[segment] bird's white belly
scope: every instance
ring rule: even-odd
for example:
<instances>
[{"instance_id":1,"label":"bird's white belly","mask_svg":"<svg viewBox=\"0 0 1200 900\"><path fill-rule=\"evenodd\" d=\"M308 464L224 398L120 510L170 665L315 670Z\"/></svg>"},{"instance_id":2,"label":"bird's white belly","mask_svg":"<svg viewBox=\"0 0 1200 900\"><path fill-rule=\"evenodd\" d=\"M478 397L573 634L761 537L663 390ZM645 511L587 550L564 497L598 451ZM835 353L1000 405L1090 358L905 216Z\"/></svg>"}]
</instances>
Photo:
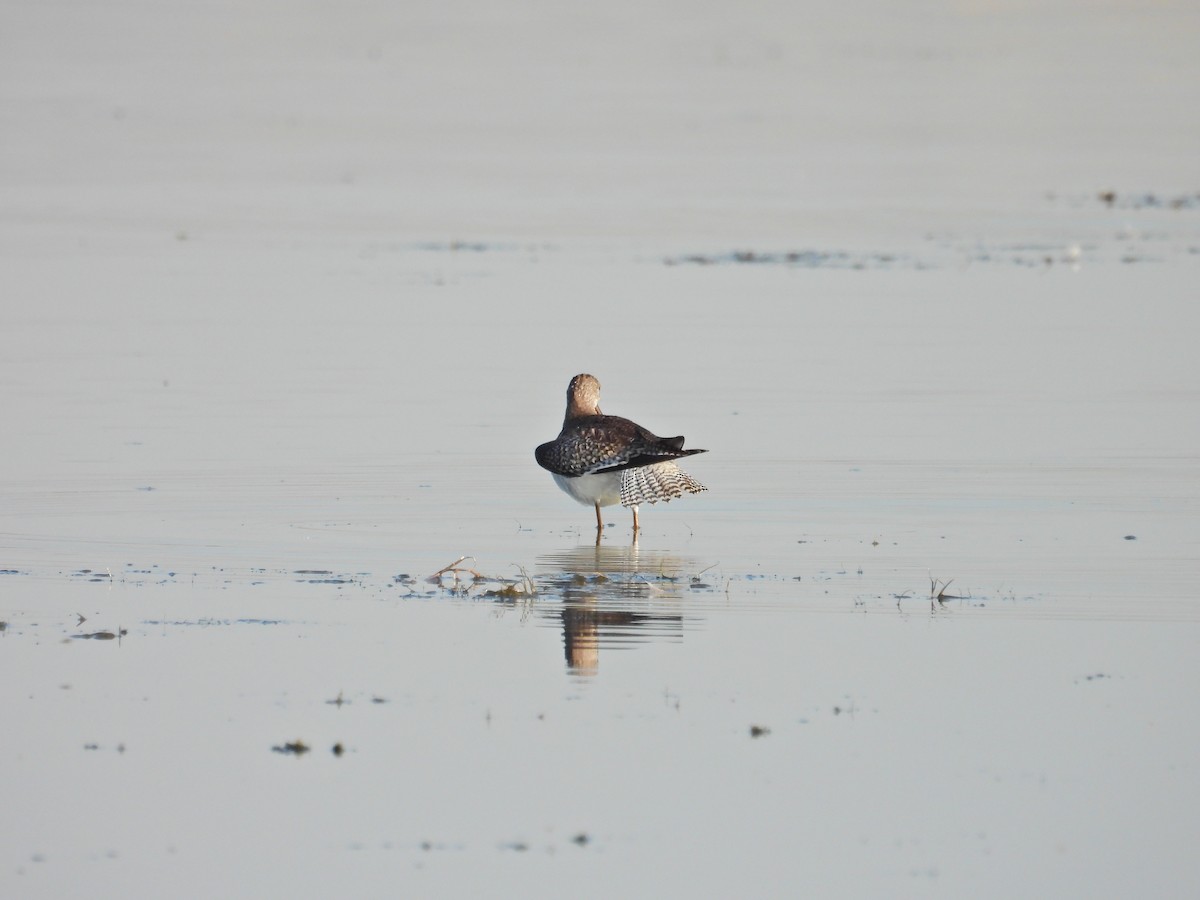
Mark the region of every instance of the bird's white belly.
<instances>
[{"instance_id":1,"label":"bird's white belly","mask_svg":"<svg viewBox=\"0 0 1200 900\"><path fill-rule=\"evenodd\" d=\"M612 472L600 474L589 474L573 477L566 477L555 473L551 474L559 487L577 501L588 506L596 505L605 506L618 504L621 500L620 492L622 472Z\"/></svg>"}]
</instances>

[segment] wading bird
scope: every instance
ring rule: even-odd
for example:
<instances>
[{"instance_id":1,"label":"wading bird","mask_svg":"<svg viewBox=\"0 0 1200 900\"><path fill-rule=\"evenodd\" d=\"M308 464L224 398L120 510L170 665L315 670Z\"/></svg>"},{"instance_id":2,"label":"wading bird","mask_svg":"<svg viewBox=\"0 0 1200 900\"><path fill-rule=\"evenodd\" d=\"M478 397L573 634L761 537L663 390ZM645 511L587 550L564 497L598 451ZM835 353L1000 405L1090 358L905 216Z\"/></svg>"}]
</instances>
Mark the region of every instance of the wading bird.
<instances>
[{"instance_id":1,"label":"wading bird","mask_svg":"<svg viewBox=\"0 0 1200 900\"><path fill-rule=\"evenodd\" d=\"M707 490L705 486L679 468L673 460L707 451L700 449L683 449L684 436L661 438L628 419L602 414L599 405L600 382L591 374L579 374L572 379L567 390L567 405L563 427L557 439L536 447L535 458L539 465L551 472L559 487L580 503L595 506L598 543L603 525L600 508L618 503L632 509L635 540L639 529L638 507L642 502L656 503Z\"/></svg>"}]
</instances>

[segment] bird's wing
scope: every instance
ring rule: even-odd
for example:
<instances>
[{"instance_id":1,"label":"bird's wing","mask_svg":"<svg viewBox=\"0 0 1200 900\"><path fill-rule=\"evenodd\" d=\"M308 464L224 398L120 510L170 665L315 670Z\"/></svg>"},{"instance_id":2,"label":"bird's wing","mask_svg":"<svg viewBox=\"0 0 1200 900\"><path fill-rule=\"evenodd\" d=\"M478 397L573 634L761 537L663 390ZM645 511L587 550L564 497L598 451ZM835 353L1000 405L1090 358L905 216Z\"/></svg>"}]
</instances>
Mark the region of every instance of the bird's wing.
<instances>
[{"instance_id":1,"label":"bird's wing","mask_svg":"<svg viewBox=\"0 0 1200 900\"><path fill-rule=\"evenodd\" d=\"M537 461L543 468L566 477L612 472L649 465L706 451L683 449L684 437L660 438L628 420L612 416L595 416L578 420L565 427L557 440L539 446L534 453Z\"/></svg>"}]
</instances>

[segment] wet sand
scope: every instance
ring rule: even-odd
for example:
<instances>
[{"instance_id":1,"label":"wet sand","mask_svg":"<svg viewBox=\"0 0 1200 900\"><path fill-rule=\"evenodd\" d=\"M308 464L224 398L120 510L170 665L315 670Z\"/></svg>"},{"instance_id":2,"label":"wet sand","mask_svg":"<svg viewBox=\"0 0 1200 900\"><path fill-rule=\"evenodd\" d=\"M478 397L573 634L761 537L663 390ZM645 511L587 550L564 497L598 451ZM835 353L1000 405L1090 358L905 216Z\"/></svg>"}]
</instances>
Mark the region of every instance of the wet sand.
<instances>
[{"instance_id":1,"label":"wet sand","mask_svg":"<svg viewBox=\"0 0 1200 900\"><path fill-rule=\"evenodd\" d=\"M264 3L186 12L89 7L8 11L0 109L0 342L0 623L3 802L0 893L13 897L182 895L655 895L760 891L846 896L1187 895L1200 887L1194 856L1200 482L1196 288L1200 264L1200 142L1196 12L1182 6L1042 9L954 4L852 12L763 4L746 12L610 6L573 15L532 3L501 13L464 4L295 8ZM558 433L567 379L583 370L601 378L604 409L710 450L686 463L709 492L644 510L638 544L618 508L596 549L590 510L571 501L533 461L532 448Z\"/></svg>"}]
</instances>

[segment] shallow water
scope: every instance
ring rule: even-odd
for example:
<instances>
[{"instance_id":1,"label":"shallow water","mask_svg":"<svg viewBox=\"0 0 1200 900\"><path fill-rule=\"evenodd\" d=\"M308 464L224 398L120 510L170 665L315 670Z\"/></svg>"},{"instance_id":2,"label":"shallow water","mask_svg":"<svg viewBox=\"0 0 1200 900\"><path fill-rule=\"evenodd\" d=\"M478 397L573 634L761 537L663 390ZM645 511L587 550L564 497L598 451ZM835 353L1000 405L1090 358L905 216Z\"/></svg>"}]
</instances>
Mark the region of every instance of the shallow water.
<instances>
[{"instance_id":1,"label":"shallow water","mask_svg":"<svg viewBox=\"0 0 1200 900\"><path fill-rule=\"evenodd\" d=\"M26 10L5 60L0 218L0 623L3 801L0 891L5 896L228 895L651 895L803 892L839 896L1187 895L1200 887L1194 854L1200 617L1200 370L1194 360L1200 244L1195 109L1195 11L1043 10L1036 32L1017 9L919 5L901 18L880 5L868 30L850 13L769 5L735 23L690 9L629 36L621 6L523 25L461 4L356 9L359 17L240 5L240 37L211 9L180 22L141 10L153 47L86 5L68 27L44 10ZM558 433L568 378L583 370L601 378L603 408L710 451L685 461L709 492L644 510L636 545L627 511L612 508L598 548L589 508L573 503L533 461L532 447ZM820 74L826 90L783 92Z\"/></svg>"},{"instance_id":2,"label":"shallow water","mask_svg":"<svg viewBox=\"0 0 1200 900\"><path fill-rule=\"evenodd\" d=\"M1056 355L1063 382L1024 369L1057 339L1034 332L1021 361L1002 362L1026 327L996 312L986 336L953 315L928 321L950 358L931 363L895 332L922 308L911 283L886 295L885 274L839 273L808 353L784 356L792 337L745 324L743 309L688 323L694 367L642 365L639 379L615 369L605 404L710 449L687 463L710 492L643 511L644 535L633 546L626 512L610 509L602 547L593 546L590 510L572 503L532 461L531 447L556 432L565 380L536 357L504 352L496 375L486 352L495 330L458 332L458 345L413 351L443 365L427 390L405 386L369 331L288 364L264 365L262 355L322 340L323 324L295 321L277 347L232 354L205 378L155 346L199 329L239 331L191 312L134 351L126 316L89 326L99 354L145 373L114 372L102 388L57 346L79 312L24 325L25 360L3 374L43 394L6 415L17 475L4 479L5 762L9 775L5 880L19 896L53 896L86 879L103 895L183 882L200 894L289 891L315 896L362 884L362 893L546 892L561 878L584 880L586 893L735 892L750 878L830 893L1003 892L1035 883L1057 894L1085 884L1169 894L1189 879L1195 744L1197 463L1190 444L1195 380L1166 387L1175 363L1155 351L1126 360L1109 352L1136 328L1156 347L1180 339L1162 316L1083 321L1071 306L1127 277L1120 268L1030 274L976 270L954 276L964 292L1018 277L1028 309L1051 303L1086 336ZM685 278L672 295L705 300L697 273L627 260L608 264L609 279ZM538 292L545 269L588 265L562 250L551 263L492 276L505 296ZM1152 303L1169 304L1173 268L1138 272ZM783 386L753 365L794 373ZM428 577L465 554L461 572ZM370 358L390 374L364 381ZM928 293L950 293L931 272Z\"/></svg>"}]
</instances>

